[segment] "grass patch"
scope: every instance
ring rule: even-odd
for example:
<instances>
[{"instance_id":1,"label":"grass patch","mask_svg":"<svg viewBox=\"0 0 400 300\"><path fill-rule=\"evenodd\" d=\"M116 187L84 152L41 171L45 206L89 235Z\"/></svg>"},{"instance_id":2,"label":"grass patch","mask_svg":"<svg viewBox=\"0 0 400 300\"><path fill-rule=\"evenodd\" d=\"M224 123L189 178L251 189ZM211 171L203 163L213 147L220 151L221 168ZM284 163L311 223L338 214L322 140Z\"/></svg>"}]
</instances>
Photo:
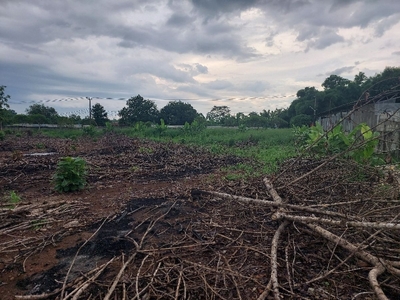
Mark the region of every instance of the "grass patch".
<instances>
[{"instance_id":1,"label":"grass patch","mask_svg":"<svg viewBox=\"0 0 400 300\"><path fill-rule=\"evenodd\" d=\"M204 147L214 154L219 155L233 155L253 159L256 163L239 168L247 168L248 171L241 170L241 174L246 177L251 176L257 176L261 174L269 174L276 171L280 162L296 155L294 143L294 135L292 129L251 129L244 131L238 129L226 128L221 128L205 129L199 132L189 133L180 128L165 130L161 136L156 133L152 128L147 128L140 132L132 130L124 132L131 136L150 139L155 141L181 143L181 144Z\"/></svg>"},{"instance_id":2,"label":"grass patch","mask_svg":"<svg viewBox=\"0 0 400 300\"><path fill-rule=\"evenodd\" d=\"M14 209L19 202L20 204L21 199L19 195L14 191L10 191L9 194L5 195L4 199L6 203L6 207L10 209Z\"/></svg>"},{"instance_id":3,"label":"grass patch","mask_svg":"<svg viewBox=\"0 0 400 300\"><path fill-rule=\"evenodd\" d=\"M185 130L185 128L164 128L143 126L118 128L112 129L117 133L123 134L131 137L147 139L162 142L171 142L181 144L201 147L205 148L215 155L232 155L249 158L257 162L246 167L252 171L239 171L247 176L249 173L256 174L269 174L276 171L280 162L296 155L293 130L289 128L283 129L253 129L241 130L237 128L207 128L196 131ZM70 128L56 129L42 129L41 133L46 136L76 139L81 136L98 137L106 131L93 127L85 129L74 129ZM147 153L146 149L140 149L140 153Z\"/></svg>"}]
</instances>

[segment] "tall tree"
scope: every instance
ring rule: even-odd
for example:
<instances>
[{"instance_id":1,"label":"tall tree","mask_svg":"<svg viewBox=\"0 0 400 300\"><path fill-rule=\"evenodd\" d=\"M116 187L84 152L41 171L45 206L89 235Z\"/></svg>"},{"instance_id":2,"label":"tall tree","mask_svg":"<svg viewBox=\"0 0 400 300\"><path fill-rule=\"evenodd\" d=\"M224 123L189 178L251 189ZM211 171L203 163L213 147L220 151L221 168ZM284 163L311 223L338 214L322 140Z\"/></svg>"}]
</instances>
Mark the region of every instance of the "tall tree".
<instances>
[{"instance_id":1,"label":"tall tree","mask_svg":"<svg viewBox=\"0 0 400 300\"><path fill-rule=\"evenodd\" d=\"M4 120L5 116L5 112L8 107L9 109L8 101L10 97L10 96L5 94L5 90L6 86L0 86L0 130L2 130L2 124Z\"/></svg>"},{"instance_id":2,"label":"tall tree","mask_svg":"<svg viewBox=\"0 0 400 300\"><path fill-rule=\"evenodd\" d=\"M121 125L132 125L140 121L145 122L149 121L154 122L158 121L159 116L159 112L156 105L154 101L149 100L145 100L142 96L138 95L138 96L129 98L126 103L127 107L121 109L118 114L120 117L119 121Z\"/></svg>"},{"instance_id":3,"label":"tall tree","mask_svg":"<svg viewBox=\"0 0 400 300\"><path fill-rule=\"evenodd\" d=\"M329 89L333 89L339 87L346 87L351 81L347 79L337 75L331 75L327 78L326 78L322 85L325 89L325 90Z\"/></svg>"},{"instance_id":4,"label":"tall tree","mask_svg":"<svg viewBox=\"0 0 400 300\"><path fill-rule=\"evenodd\" d=\"M171 125L183 125L187 122L192 123L198 115L198 113L191 104L178 101L171 101L165 106L160 110L160 118L164 119L165 123Z\"/></svg>"},{"instance_id":5,"label":"tall tree","mask_svg":"<svg viewBox=\"0 0 400 300\"><path fill-rule=\"evenodd\" d=\"M98 126L105 126L107 121L109 121L107 113L102 105L98 103L96 103L96 104L92 106L92 113L94 120Z\"/></svg>"},{"instance_id":6,"label":"tall tree","mask_svg":"<svg viewBox=\"0 0 400 300\"><path fill-rule=\"evenodd\" d=\"M224 119L230 116L230 110L228 106L214 106L211 110L211 111L207 113L206 119L211 122L214 123L219 124L223 124Z\"/></svg>"},{"instance_id":7,"label":"tall tree","mask_svg":"<svg viewBox=\"0 0 400 300\"><path fill-rule=\"evenodd\" d=\"M26 110L27 114L28 115L32 116L33 115L41 115L43 116L51 122L56 122L59 115L58 114L56 110L52 107L46 106L43 104L33 104Z\"/></svg>"},{"instance_id":8,"label":"tall tree","mask_svg":"<svg viewBox=\"0 0 400 300\"><path fill-rule=\"evenodd\" d=\"M386 67L382 73L379 73L367 79L362 86L364 90L368 89L370 96L374 96L380 93L388 90L400 84L400 67Z\"/></svg>"},{"instance_id":9,"label":"tall tree","mask_svg":"<svg viewBox=\"0 0 400 300\"><path fill-rule=\"evenodd\" d=\"M367 80L367 77L364 72L359 72L356 76L355 74L354 83L360 86L362 84Z\"/></svg>"}]
</instances>

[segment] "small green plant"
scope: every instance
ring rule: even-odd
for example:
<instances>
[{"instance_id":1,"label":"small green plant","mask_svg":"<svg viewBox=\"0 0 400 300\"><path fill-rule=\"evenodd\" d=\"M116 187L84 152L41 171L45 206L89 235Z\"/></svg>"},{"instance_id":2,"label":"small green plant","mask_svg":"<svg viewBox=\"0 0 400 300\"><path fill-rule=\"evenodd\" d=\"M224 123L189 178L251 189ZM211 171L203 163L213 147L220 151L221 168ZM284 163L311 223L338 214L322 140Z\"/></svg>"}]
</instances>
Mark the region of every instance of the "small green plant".
<instances>
[{"instance_id":1,"label":"small green plant","mask_svg":"<svg viewBox=\"0 0 400 300\"><path fill-rule=\"evenodd\" d=\"M39 149L44 149L47 147L42 143L38 143L37 145L36 143L36 148Z\"/></svg>"},{"instance_id":2,"label":"small green plant","mask_svg":"<svg viewBox=\"0 0 400 300\"><path fill-rule=\"evenodd\" d=\"M4 199L6 202L6 208L10 209L14 209L16 206L21 200L20 196L14 191L10 191L8 195L5 195Z\"/></svg>"},{"instance_id":3,"label":"small green plant","mask_svg":"<svg viewBox=\"0 0 400 300\"><path fill-rule=\"evenodd\" d=\"M111 122L106 122L105 125L106 125L105 132L110 133L108 132L112 132L114 131L114 127Z\"/></svg>"},{"instance_id":4,"label":"small green plant","mask_svg":"<svg viewBox=\"0 0 400 300\"><path fill-rule=\"evenodd\" d=\"M40 220L35 220L31 222L32 229L34 230L38 230L42 228L47 222L45 219L38 219Z\"/></svg>"},{"instance_id":5,"label":"small green plant","mask_svg":"<svg viewBox=\"0 0 400 300\"><path fill-rule=\"evenodd\" d=\"M160 124L156 126L157 131L159 134L159 136L161 136L165 133L167 129L167 125L166 125L164 120L162 119L160 119Z\"/></svg>"},{"instance_id":6,"label":"small green plant","mask_svg":"<svg viewBox=\"0 0 400 300\"><path fill-rule=\"evenodd\" d=\"M14 191L10 191L9 199L9 203L10 203L14 205L18 204L21 200L20 196Z\"/></svg>"},{"instance_id":7,"label":"small green plant","mask_svg":"<svg viewBox=\"0 0 400 300\"><path fill-rule=\"evenodd\" d=\"M308 127L304 126L295 128L294 132L297 139L296 143L303 150L308 149L310 153L321 156L338 154L343 152L344 157L351 158L360 163L375 161L373 156L375 148L379 142L377 138L379 134L372 132L371 128L366 123L361 123L348 133L344 132L341 124L337 125L325 134L323 127L319 124L312 127Z\"/></svg>"},{"instance_id":8,"label":"small green plant","mask_svg":"<svg viewBox=\"0 0 400 300\"><path fill-rule=\"evenodd\" d=\"M96 130L94 126L92 125L88 125L90 126L84 126L83 129L83 133L85 136L94 137L96 134Z\"/></svg>"},{"instance_id":9,"label":"small green plant","mask_svg":"<svg viewBox=\"0 0 400 300\"><path fill-rule=\"evenodd\" d=\"M151 154L155 151L151 148L147 147L140 147L139 149L139 153L146 154Z\"/></svg>"},{"instance_id":10,"label":"small green plant","mask_svg":"<svg viewBox=\"0 0 400 300\"><path fill-rule=\"evenodd\" d=\"M130 169L132 173L139 172L140 171L140 167L136 166L132 166Z\"/></svg>"},{"instance_id":11,"label":"small green plant","mask_svg":"<svg viewBox=\"0 0 400 300\"><path fill-rule=\"evenodd\" d=\"M61 192L70 192L79 190L83 189L86 184L86 177L87 173L86 168L86 162L82 158L64 157L63 156L57 165L56 173L53 177L53 181L56 191Z\"/></svg>"},{"instance_id":12,"label":"small green plant","mask_svg":"<svg viewBox=\"0 0 400 300\"><path fill-rule=\"evenodd\" d=\"M0 131L0 141L3 141L5 138L5 132L1 130Z\"/></svg>"},{"instance_id":13,"label":"small green plant","mask_svg":"<svg viewBox=\"0 0 400 300\"><path fill-rule=\"evenodd\" d=\"M247 126L245 124L241 124L238 126L238 130L241 132L243 132L247 130Z\"/></svg>"},{"instance_id":14,"label":"small green plant","mask_svg":"<svg viewBox=\"0 0 400 300\"><path fill-rule=\"evenodd\" d=\"M141 121L137 122L134 126L134 131L139 132L143 132L145 130L146 126L144 122Z\"/></svg>"}]
</instances>

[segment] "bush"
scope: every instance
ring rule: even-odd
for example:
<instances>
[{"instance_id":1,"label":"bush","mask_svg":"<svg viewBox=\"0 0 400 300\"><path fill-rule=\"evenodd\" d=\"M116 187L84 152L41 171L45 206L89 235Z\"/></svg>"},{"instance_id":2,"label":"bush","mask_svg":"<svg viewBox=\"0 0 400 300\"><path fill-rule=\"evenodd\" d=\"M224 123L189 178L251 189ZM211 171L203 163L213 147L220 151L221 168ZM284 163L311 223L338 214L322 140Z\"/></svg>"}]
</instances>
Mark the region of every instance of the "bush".
<instances>
[{"instance_id":1,"label":"bush","mask_svg":"<svg viewBox=\"0 0 400 300\"><path fill-rule=\"evenodd\" d=\"M59 192L70 192L79 190L83 189L86 184L86 173L87 175L86 166L86 161L80 158L67 157L63 157L57 165L56 173L53 177L53 182L55 186L55 190Z\"/></svg>"},{"instance_id":2,"label":"bush","mask_svg":"<svg viewBox=\"0 0 400 300\"><path fill-rule=\"evenodd\" d=\"M96 134L96 130L94 126L91 125L87 126L87 125L83 127L83 133L85 136L94 137Z\"/></svg>"},{"instance_id":3,"label":"bush","mask_svg":"<svg viewBox=\"0 0 400 300\"><path fill-rule=\"evenodd\" d=\"M380 163L377 158L373 157L375 148L378 143L378 133L374 133L368 125L364 123L361 123L348 133L344 132L341 124L337 125L329 131L325 133L322 126L317 123L316 126L310 127L303 126L299 128L295 128L295 134L297 138L296 144L303 150L307 150L307 153L323 156L335 155L343 152L344 157L353 159L358 162L363 163L371 162L376 163Z\"/></svg>"},{"instance_id":4,"label":"bush","mask_svg":"<svg viewBox=\"0 0 400 300\"><path fill-rule=\"evenodd\" d=\"M295 117L291 118L290 123L291 126L299 127L305 125L307 126L311 125L312 121L313 120L311 116L303 114L298 114L300 115L294 116Z\"/></svg>"},{"instance_id":5,"label":"bush","mask_svg":"<svg viewBox=\"0 0 400 300\"><path fill-rule=\"evenodd\" d=\"M5 132L1 130L0 131L0 141L4 140L5 138Z\"/></svg>"}]
</instances>

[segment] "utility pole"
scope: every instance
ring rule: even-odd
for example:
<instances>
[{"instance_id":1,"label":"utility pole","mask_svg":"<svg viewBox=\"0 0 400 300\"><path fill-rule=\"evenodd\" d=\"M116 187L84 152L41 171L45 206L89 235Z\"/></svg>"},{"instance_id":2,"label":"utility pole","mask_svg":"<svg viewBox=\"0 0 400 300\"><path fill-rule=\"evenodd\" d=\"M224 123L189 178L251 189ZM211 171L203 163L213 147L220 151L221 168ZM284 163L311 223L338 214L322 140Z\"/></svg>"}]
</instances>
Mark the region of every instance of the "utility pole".
<instances>
[{"instance_id":1,"label":"utility pole","mask_svg":"<svg viewBox=\"0 0 400 300\"><path fill-rule=\"evenodd\" d=\"M91 107L91 102L92 98L90 97L86 97L89 101L89 120L93 119L92 118Z\"/></svg>"},{"instance_id":2,"label":"utility pole","mask_svg":"<svg viewBox=\"0 0 400 300\"><path fill-rule=\"evenodd\" d=\"M313 115L314 115L313 120L314 126L316 122L316 109L317 111L316 106L317 104L316 97L314 97L314 107L309 106L313 111Z\"/></svg>"}]
</instances>

